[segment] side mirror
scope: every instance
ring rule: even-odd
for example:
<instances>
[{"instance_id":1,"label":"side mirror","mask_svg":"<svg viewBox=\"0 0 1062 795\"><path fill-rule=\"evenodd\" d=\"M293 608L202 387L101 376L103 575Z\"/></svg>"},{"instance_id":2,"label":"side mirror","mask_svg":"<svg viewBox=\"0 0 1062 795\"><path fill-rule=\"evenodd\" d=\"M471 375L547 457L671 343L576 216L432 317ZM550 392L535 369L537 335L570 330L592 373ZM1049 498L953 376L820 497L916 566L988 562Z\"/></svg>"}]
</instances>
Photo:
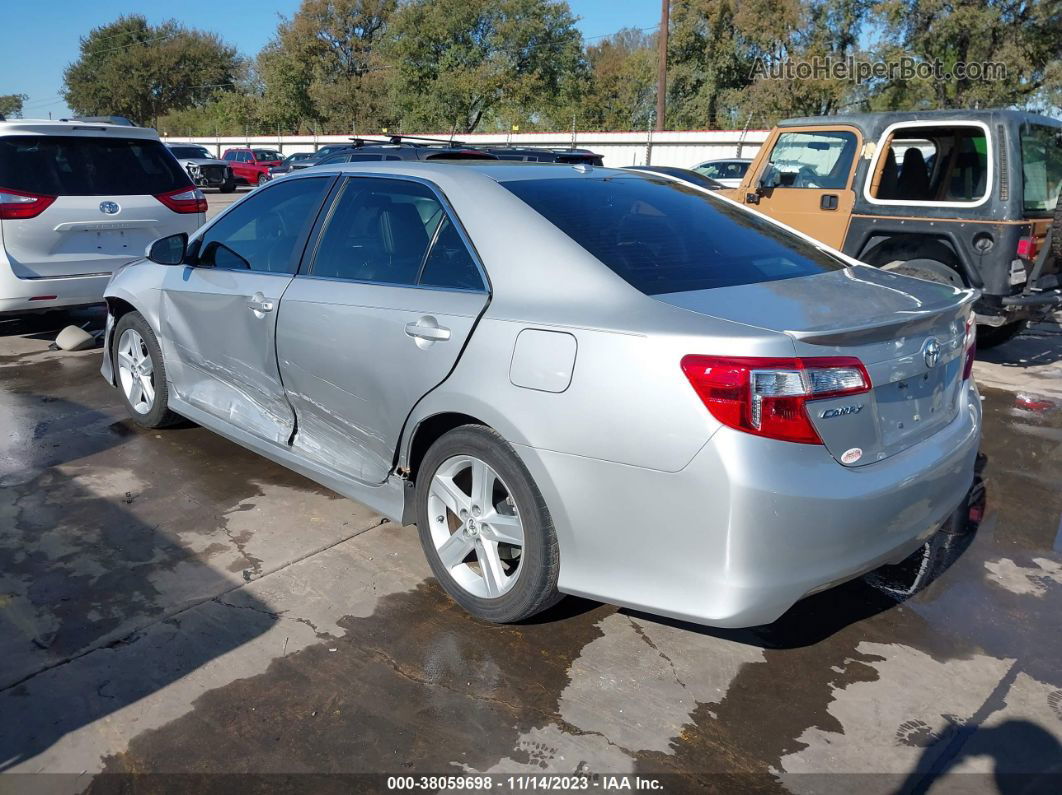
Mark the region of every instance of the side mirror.
<instances>
[{"instance_id":1,"label":"side mirror","mask_svg":"<svg viewBox=\"0 0 1062 795\"><path fill-rule=\"evenodd\" d=\"M183 232L158 239L149 245L145 253L148 260L162 265L179 265L183 263L187 252L188 240L188 234Z\"/></svg>"},{"instance_id":2,"label":"side mirror","mask_svg":"<svg viewBox=\"0 0 1062 795\"><path fill-rule=\"evenodd\" d=\"M757 186L759 191L771 189L777 187L781 184L781 173L778 168L772 165L767 165L761 175Z\"/></svg>"}]
</instances>

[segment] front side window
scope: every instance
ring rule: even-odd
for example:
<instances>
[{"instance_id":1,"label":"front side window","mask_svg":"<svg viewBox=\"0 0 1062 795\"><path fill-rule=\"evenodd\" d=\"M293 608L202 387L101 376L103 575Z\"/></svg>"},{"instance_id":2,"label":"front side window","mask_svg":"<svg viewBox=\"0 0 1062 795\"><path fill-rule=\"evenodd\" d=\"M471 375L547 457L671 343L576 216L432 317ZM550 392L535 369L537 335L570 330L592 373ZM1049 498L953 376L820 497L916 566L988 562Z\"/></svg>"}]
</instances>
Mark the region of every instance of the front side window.
<instances>
[{"instance_id":1,"label":"front side window","mask_svg":"<svg viewBox=\"0 0 1062 795\"><path fill-rule=\"evenodd\" d=\"M253 150L254 159L258 161L278 161L282 159L278 152L270 150Z\"/></svg>"},{"instance_id":2,"label":"front side window","mask_svg":"<svg viewBox=\"0 0 1062 795\"><path fill-rule=\"evenodd\" d=\"M1024 211L1031 215L1050 215L1057 208L1062 182L1062 128L1033 125L1027 125L1021 131L1021 140Z\"/></svg>"},{"instance_id":3,"label":"front side window","mask_svg":"<svg viewBox=\"0 0 1062 795\"><path fill-rule=\"evenodd\" d=\"M847 264L751 212L737 208L703 190L661 177L610 176L516 180L500 183L636 289L648 295L655 295L773 281L843 269Z\"/></svg>"},{"instance_id":4,"label":"front side window","mask_svg":"<svg viewBox=\"0 0 1062 795\"><path fill-rule=\"evenodd\" d=\"M779 135L772 150L764 176L770 172L773 176L767 187L839 190L846 187L857 147L857 137L853 132L838 131L788 132Z\"/></svg>"},{"instance_id":5,"label":"front side window","mask_svg":"<svg viewBox=\"0 0 1062 795\"><path fill-rule=\"evenodd\" d=\"M709 163L699 166L694 170L703 175L711 179L719 180L724 179L742 179L749 166L749 163L733 162L722 162L718 163Z\"/></svg>"},{"instance_id":6,"label":"front side window","mask_svg":"<svg viewBox=\"0 0 1062 795\"><path fill-rule=\"evenodd\" d=\"M466 248L454 230L439 199L429 188L419 183L402 180L367 178L352 178L347 180L332 209L318 246L310 272L314 276L404 286L426 285L464 289L482 289L482 283ZM475 271L474 279L467 271L467 264Z\"/></svg>"},{"instance_id":7,"label":"front side window","mask_svg":"<svg viewBox=\"0 0 1062 795\"><path fill-rule=\"evenodd\" d=\"M296 245L314 219L330 180L326 177L283 179L257 191L221 218L204 233L198 248L197 264L221 269L242 270L276 273L294 273L298 264Z\"/></svg>"}]
</instances>

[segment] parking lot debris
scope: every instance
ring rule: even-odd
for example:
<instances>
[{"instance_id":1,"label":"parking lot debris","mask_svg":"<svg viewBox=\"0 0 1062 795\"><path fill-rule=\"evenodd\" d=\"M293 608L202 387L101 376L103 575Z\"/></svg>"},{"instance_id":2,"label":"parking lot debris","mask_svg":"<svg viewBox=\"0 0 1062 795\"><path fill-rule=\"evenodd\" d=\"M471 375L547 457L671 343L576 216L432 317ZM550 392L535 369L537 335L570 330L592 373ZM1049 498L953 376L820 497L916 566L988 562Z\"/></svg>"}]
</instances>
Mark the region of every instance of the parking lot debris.
<instances>
[{"instance_id":1,"label":"parking lot debris","mask_svg":"<svg viewBox=\"0 0 1062 795\"><path fill-rule=\"evenodd\" d=\"M91 333L82 328L75 325L70 325L61 330L55 341L56 347L61 350L72 351L77 351L90 349L96 347L97 343L96 337Z\"/></svg>"},{"instance_id":2,"label":"parking lot debris","mask_svg":"<svg viewBox=\"0 0 1062 795\"><path fill-rule=\"evenodd\" d=\"M1053 410L1058 407L1055 402L1046 398L1025 393L1017 393L1015 397L1015 406L1021 409L1034 412L1041 413Z\"/></svg>"}]
</instances>

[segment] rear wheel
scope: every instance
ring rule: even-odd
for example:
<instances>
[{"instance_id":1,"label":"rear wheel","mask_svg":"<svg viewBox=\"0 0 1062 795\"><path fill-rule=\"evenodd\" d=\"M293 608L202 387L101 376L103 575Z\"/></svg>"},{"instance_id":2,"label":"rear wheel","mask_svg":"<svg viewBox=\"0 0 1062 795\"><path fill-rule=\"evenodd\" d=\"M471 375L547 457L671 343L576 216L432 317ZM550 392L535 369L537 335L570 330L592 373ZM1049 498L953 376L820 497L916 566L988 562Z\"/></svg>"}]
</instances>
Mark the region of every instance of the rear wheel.
<instances>
[{"instance_id":1,"label":"rear wheel","mask_svg":"<svg viewBox=\"0 0 1062 795\"><path fill-rule=\"evenodd\" d=\"M881 266L882 270L953 286L960 288L964 286L961 275L951 266L938 260L922 258L907 260L898 260L890 262Z\"/></svg>"},{"instance_id":2,"label":"rear wheel","mask_svg":"<svg viewBox=\"0 0 1062 795\"><path fill-rule=\"evenodd\" d=\"M550 515L541 495L519 457L498 433L482 426L464 425L444 435L429 449L418 471L416 494L418 532L428 561L440 584L454 600L474 616L491 622L505 623L523 620L555 604L561 597L556 586L559 569L559 551Z\"/></svg>"},{"instance_id":3,"label":"rear wheel","mask_svg":"<svg viewBox=\"0 0 1062 795\"><path fill-rule=\"evenodd\" d=\"M145 319L137 312L130 312L119 319L113 335L113 362L117 383L131 418L139 425L149 428L165 427L181 422L182 418L168 409L168 396L164 363L160 347L154 334Z\"/></svg>"},{"instance_id":4,"label":"rear wheel","mask_svg":"<svg viewBox=\"0 0 1062 795\"><path fill-rule=\"evenodd\" d=\"M1005 343L1023 331L1027 325L1027 320L1019 320L999 326L978 325L976 342L978 349L989 349Z\"/></svg>"}]
</instances>

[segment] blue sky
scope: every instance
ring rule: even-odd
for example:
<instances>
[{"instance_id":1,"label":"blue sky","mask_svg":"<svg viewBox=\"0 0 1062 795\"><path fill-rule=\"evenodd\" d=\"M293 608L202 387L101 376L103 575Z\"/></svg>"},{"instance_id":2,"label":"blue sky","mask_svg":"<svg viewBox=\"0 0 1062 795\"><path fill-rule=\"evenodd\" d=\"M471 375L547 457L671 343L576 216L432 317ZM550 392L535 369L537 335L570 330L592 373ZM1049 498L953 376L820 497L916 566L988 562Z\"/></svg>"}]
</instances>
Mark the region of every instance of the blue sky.
<instances>
[{"instance_id":1,"label":"blue sky","mask_svg":"<svg viewBox=\"0 0 1062 795\"><path fill-rule=\"evenodd\" d=\"M56 119L70 114L60 95L63 70L77 56L79 37L123 14L135 11L146 15L153 24L172 17L191 27L214 31L245 54L253 55L270 39L281 15L289 16L298 8L299 0L142 0L40 0L35 2L5 2L0 30L0 50L4 55L4 67L0 72L0 94L21 93L29 95L24 112L26 117L47 118L50 111ZM596 38L624 27L646 28L657 25L661 6L657 0L569 0L584 36Z\"/></svg>"}]
</instances>

